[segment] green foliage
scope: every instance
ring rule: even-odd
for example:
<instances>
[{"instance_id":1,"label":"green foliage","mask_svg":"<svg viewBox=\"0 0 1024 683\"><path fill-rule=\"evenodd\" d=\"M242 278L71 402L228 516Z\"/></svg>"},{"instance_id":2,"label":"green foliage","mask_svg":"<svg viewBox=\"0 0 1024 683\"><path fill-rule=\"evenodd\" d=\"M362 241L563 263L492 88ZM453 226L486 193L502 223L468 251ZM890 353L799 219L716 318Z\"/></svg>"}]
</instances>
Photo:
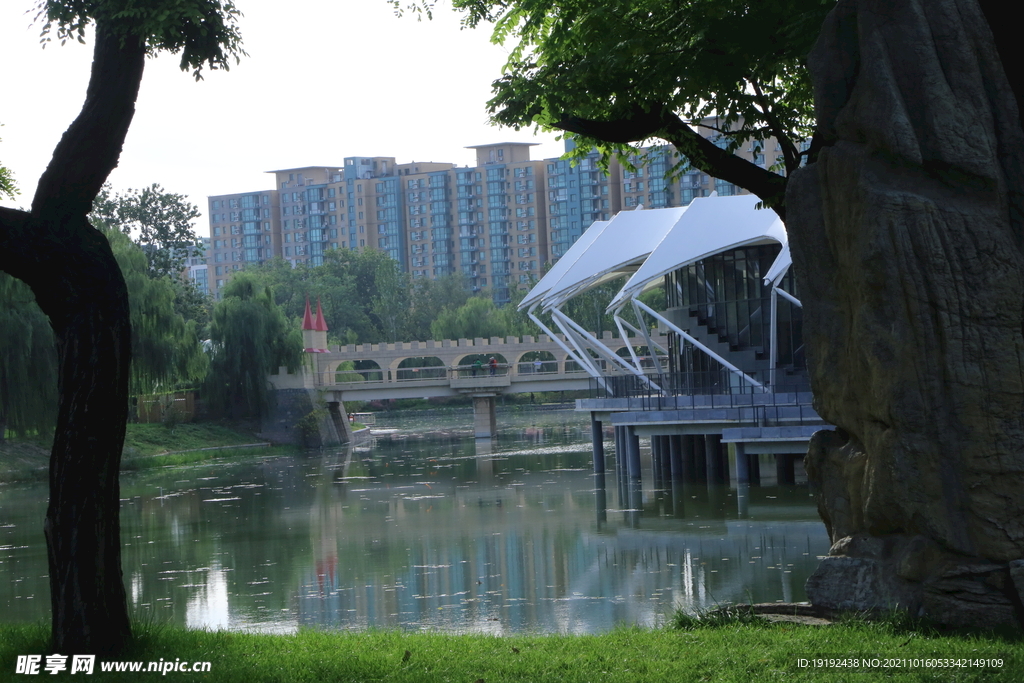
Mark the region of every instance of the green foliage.
<instances>
[{"instance_id":1,"label":"green foliage","mask_svg":"<svg viewBox=\"0 0 1024 683\"><path fill-rule=\"evenodd\" d=\"M492 41L510 49L501 77L494 81L488 107L493 123L518 129L525 127L562 131L576 145L570 156L579 160L597 147L604 168L615 154L630 168L639 150L631 145L667 140L683 158L668 171L671 176L695 168L747 188L778 209L784 208L785 177L817 152L800 146L812 136L814 119L812 91L804 60L835 0L452 0L455 9L464 13L463 25L470 29L482 23L493 23ZM768 171L733 153L742 148L763 148L770 137L780 145L781 159ZM399 14L404 7L429 16L433 3L391 0ZM698 130L714 140L714 146L697 134Z\"/></svg>"},{"instance_id":2,"label":"green foliage","mask_svg":"<svg viewBox=\"0 0 1024 683\"><path fill-rule=\"evenodd\" d=\"M294 371L301 364L302 342L299 327L289 323L279 306L275 303L271 289L246 271L236 275L223 290L222 300L214 307L211 325L211 362L205 394L212 410L228 414L234 418L259 416L269 407L268 375L283 365Z\"/></svg>"},{"instance_id":3,"label":"green foliage","mask_svg":"<svg viewBox=\"0 0 1024 683\"><path fill-rule=\"evenodd\" d=\"M463 305L458 308L446 308L430 326L431 339L488 338L494 336L502 336L505 331L504 321L499 310L489 297L472 297Z\"/></svg>"},{"instance_id":4,"label":"green foliage","mask_svg":"<svg viewBox=\"0 0 1024 683\"><path fill-rule=\"evenodd\" d=\"M105 185L94 200L90 220L94 225L101 224L117 229L130 236L141 246L148 256L150 272L155 277L180 274L187 264L187 259L192 255L202 256L203 245L194 228L194 222L200 215L198 208L187 200L187 196L166 192L159 184L155 184L142 190L130 189L122 194L113 194L109 184Z\"/></svg>"},{"instance_id":5,"label":"green foliage","mask_svg":"<svg viewBox=\"0 0 1024 683\"><path fill-rule=\"evenodd\" d=\"M425 278L414 280L411 295L412 306L409 315L409 328L415 338L424 340L430 337L431 324L438 318L445 309L456 309L466 303L471 295L464 276L460 272L431 280Z\"/></svg>"},{"instance_id":6,"label":"green foliage","mask_svg":"<svg viewBox=\"0 0 1024 683\"><path fill-rule=\"evenodd\" d=\"M171 278L152 278L145 253L125 235L117 230L102 228L127 285L132 329L132 357L130 388L132 394L151 393L160 388L167 390L189 385L204 378L209 362L200 347L195 321L185 321L176 310L176 290ZM20 281L0 272L0 422L19 435L52 430L55 421L57 400L57 356L49 320L36 304L30 289Z\"/></svg>"},{"instance_id":7,"label":"green foliage","mask_svg":"<svg viewBox=\"0 0 1024 683\"><path fill-rule=\"evenodd\" d=\"M6 196L12 199L19 193L19 191L14 180L12 172L7 168L0 164L0 197Z\"/></svg>"},{"instance_id":8,"label":"green foliage","mask_svg":"<svg viewBox=\"0 0 1024 683\"><path fill-rule=\"evenodd\" d=\"M162 51L181 54L181 70L191 70L198 81L204 66L212 70L229 68L232 59L237 63L245 53L241 46L241 37L237 29L237 21L241 14L232 2L216 0L91 0L40 0L36 20L43 20L42 43L48 43L53 32L63 44L72 38L84 43L85 28L92 22L102 22L120 38L123 44L133 41L143 41L150 56Z\"/></svg>"},{"instance_id":9,"label":"green foliage","mask_svg":"<svg viewBox=\"0 0 1024 683\"><path fill-rule=\"evenodd\" d=\"M654 103L665 106L685 120L698 122L709 116L719 115L731 152L747 140L762 141L778 129L797 139L811 136L813 121L811 87L803 62L832 3L819 0L774 0L765 3L746 0L611 0L596 3L585 0L522 0L512 3L456 0L455 6L466 13L465 24L473 27L483 20L494 21L493 42L515 42L502 77L493 83L494 97L488 104L495 122L511 126L537 125L552 129L567 113L587 119L608 120L634 118L638 110L650 112ZM577 136L578 147L587 152L595 142L610 150L602 141ZM740 125L738 132L725 132L734 125Z\"/></svg>"},{"instance_id":10,"label":"green foliage","mask_svg":"<svg viewBox=\"0 0 1024 683\"><path fill-rule=\"evenodd\" d=\"M28 285L0 271L0 441L4 438L5 428L20 436L32 433L51 434L55 423L57 400L57 360L54 338L49 320L35 302L35 298Z\"/></svg>"},{"instance_id":11,"label":"green foliage","mask_svg":"<svg viewBox=\"0 0 1024 683\"><path fill-rule=\"evenodd\" d=\"M409 306L410 285L407 273L402 272L398 263L381 252L371 251L366 254L379 255L374 274L374 281L377 291L377 295L370 298L371 306L370 310L377 319L386 339L392 342L401 341L407 330L406 322Z\"/></svg>"},{"instance_id":12,"label":"green foliage","mask_svg":"<svg viewBox=\"0 0 1024 683\"><path fill-rule=\"evenodd\" d=\"M144 394L190 385L206 376L208 360L200 345L195 321L186 321L176 310L175 303L176 289L169 277L153 277L145 252L123 233L114 229L102 228L124 277L128 292L131 311L132 343L133 358L130 390L132 394Z\"/></svg>"}]
</instances>

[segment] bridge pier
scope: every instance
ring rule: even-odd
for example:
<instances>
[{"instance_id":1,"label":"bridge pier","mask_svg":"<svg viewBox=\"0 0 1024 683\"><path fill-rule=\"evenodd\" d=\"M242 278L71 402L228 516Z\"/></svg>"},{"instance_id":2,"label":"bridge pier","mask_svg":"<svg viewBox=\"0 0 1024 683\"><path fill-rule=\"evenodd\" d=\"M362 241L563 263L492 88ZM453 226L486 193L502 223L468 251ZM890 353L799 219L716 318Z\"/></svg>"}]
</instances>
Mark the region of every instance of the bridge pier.
<instances>
[{"instance_id":1,"label":"bridge pier","mask_svg":"<svg viewBox=\"0 0 1024 683\"><path fill-rule=\"evenodd\" d=\"M591 412L591 424L593 451L593 459L594 473L603 476L605 472L605 460L603 443L602 422L595 418L595 413Z\"/></svg>"},{"instance_id":2,"label":"bridge pier","mask_svg":"<svg viewBox=\"0 0 1024 683\"><path fill-rule=\"evenodd\" d=\"M485 395L473 395L474 419L474 430L476 438L492 438L496 436L496 403L494 394L489 394Z\"/></svg>"}]
</instances>

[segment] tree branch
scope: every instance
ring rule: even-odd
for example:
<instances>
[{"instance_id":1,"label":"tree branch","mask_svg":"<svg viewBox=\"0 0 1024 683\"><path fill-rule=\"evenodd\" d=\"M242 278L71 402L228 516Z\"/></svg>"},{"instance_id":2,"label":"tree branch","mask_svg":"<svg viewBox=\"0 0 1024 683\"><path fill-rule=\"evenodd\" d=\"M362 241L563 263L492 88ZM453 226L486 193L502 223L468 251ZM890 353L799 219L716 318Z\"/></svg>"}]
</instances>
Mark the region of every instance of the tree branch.
<instances>
[{"instance_id":1,"label":"tree branch","mask_svg":"<svg viewBox=\"0 0 1024 683\"><path fill-rule=\"evenodd\" d=\"M767 122L770 130L782 148L785 164L786 174L789 175L799 167L800 155L795 145L786 133L778 118L771 111L770 104L764 94L757 80L751 77L747 77L754 90L756 99Z\"/></svg>"},{"instance_id":2,"label":"tree branch","mask_svg":"<svg viewBox=\"0 0 1024 683\"><path fill-rule=\"evenodd\" d=\"M116 167L134 112L145 61L145 40L129 38L122 46L122 37L113 34L102 20L97 20L96 42L90 80L82 110L58 143L50 163L40 179L32 205L32 214L38 218L45 214L48 220L88 215L93 200L111 171Z\"/></svg>"},{"instance_id":3,"label":"tree branch","mask_svg":"<svg viewBox=\"0 0 1024 683\"><path fill-rule=\"evenodd\" d=\"M689 160L691 166L712 176L732 183L755 194L785 221L785 205L784 201L787 178L762 168L753 163L720 148L694 130L664 105L656 105L648 112L637 106L635 116L606 121L595 121L564 114L553 126L561 129L612 143L631 143L655 136L663 138L675 146L680 153Z\"/></svg>"}]
</instances>

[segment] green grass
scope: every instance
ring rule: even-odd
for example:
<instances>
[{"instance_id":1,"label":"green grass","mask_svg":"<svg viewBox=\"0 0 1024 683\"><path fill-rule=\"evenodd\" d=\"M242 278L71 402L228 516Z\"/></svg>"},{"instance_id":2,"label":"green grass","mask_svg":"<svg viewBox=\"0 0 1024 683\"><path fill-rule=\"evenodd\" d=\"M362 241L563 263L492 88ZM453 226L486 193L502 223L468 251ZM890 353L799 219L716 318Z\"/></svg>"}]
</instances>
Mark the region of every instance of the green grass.
<instances>
[{"instance_id":1,"label":"green grass","mask_svg":"<svg viewBox=\"0 0 1024 683\"><path fill-rule=\"evenodd\" d=\"M211 672L204 674L169 672L166 680L236 682L357 682L436 683L562 682L791 681L1024 681L1024 648L1019 636L993 633L943 634L930 629L916 630L901 621L874 623L856 619L819 627L725 618L686 624L686 628L642 629L625 627L599 636L521 635L504 637L391 631L335 632L305 630L291 637L221 632L189 631L177 627L145 625L123 661L211 661ZM842 669L800 668L798 658L812 660L817 656L840 658L871 657L899 659L969 657L1003 657L1003 668L991 668ZM46 654L47 630L39 626L0 626L0 680L28 680L13 676L17 654ZM143 675L103 673L98 670L88 680L103 681L139 680Z\"/></svg>"},{"instance_id":2,"label":"green grass","mask_svg":"<svg viewBox=\"0 0 1024 683\"><path fill-rule=\"evenodd\" d=\"M187 465L215 458L237 458L249 456L270 456L295 452L295 447L283 446L278 447L201 451L197 449L258 443L263 441L251 432L218 423L185 423L174 425L128 423L122 461L122 470L127 471L177 465ZM46 479L50 444L37 437L22 439L9 439L0 444L0 481L18 481ZM186 453L174 453L162 455L171 451L194 451Z\"/></svg>"},{"instance_id":3,"label":"green grass","mask_svg":"<svg viewBox=\"0 0 1024 683\"><path fill-rule=\"evenodd\" d=\"M252 433L215 423L181 423L171 427L160 424L128 424L125 439L125 454L131 456L140 456L153 455L170 451L182 451L217 446L251 444L263 441Z\"/></svg>"}]
</instances>

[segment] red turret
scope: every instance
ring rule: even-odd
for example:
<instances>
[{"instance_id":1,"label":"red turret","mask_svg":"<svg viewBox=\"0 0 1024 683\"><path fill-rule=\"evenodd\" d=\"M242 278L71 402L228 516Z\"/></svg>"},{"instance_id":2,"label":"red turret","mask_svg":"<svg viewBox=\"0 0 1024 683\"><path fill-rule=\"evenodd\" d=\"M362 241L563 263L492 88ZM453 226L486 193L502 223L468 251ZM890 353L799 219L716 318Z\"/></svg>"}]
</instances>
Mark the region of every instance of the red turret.
<instances>
[{"instance_id":1,"label":"red turret","mask_svg":"<svg viewBox=\"0 0 1024 683\"><path fill-rule=\"evenodd\" d=\"M305 310L302 327L303 330L315 330L320 329L313 326L311 310L309 300L307 294L305 306Z\"/></svg>"},{"instance_id":2,"label":"red turret","mask_svg":"<svg viewBox=\"0 0 1024 683\"><path fill-rule=\"evenodd\" d=\"M316 317L315 330L324 332L329 331L324 317L320 300L318 296L317 305L317 310Z\"/></svg>"}]
</instances>

